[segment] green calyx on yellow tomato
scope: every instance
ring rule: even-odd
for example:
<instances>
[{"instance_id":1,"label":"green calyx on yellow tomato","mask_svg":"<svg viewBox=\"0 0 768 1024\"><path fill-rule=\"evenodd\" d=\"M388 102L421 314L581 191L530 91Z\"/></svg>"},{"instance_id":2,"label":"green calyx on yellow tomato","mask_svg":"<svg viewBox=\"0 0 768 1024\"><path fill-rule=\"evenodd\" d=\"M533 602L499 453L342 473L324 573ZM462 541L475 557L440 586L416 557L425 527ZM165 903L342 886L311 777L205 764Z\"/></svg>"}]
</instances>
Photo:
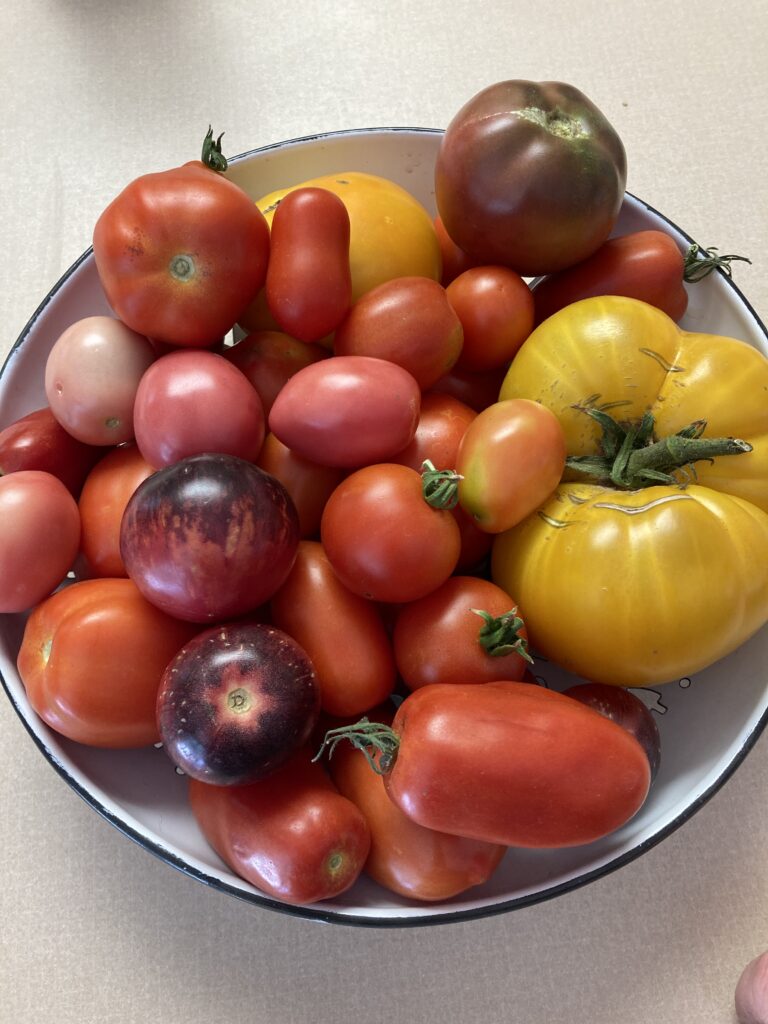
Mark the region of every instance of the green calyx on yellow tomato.
<instances>
[{"instance_id":1,"label":"green calyx on yellow tomato","mask_svg":"<svg viewBox=\"0 0 768 1024\"><path fill-rule=\"evenodd\" d=\"M560 421L570 453L563 482L529 517L495 539L492 560L493 582L514 595L524 613L531 647L545 658L589 680L628 686L655 685L693 674L732 652L768 620L768 359L754 347L734 339L683 331L662 312L637 300L610 296L583 300L558 311L531 334L512 363L499 394L502 401L524 396L549 408ZM678 449L670 463L636 467L651 454L665 458ZM739 458L720 457L738 450Z\"/></svg>"}]
</instances>

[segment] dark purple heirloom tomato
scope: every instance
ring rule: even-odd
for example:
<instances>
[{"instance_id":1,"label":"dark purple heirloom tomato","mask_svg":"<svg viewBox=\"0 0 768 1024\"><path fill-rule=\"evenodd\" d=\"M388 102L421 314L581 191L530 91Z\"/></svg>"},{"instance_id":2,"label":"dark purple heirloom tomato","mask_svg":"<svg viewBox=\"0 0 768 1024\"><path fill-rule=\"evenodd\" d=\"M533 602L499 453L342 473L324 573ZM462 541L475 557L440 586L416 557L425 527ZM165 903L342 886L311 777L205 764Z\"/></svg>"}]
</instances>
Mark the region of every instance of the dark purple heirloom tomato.
<instances>
[{"instance_id":1,"label":"dark purple heirloom tomato","mask_svg":"<svg viewBox=\"0 0 768 1024\"><path fill-rule=\"evenodd\" d=\"M287 634L270 626L247 621L206 629L187 644L168 665L158 690L157 719L159 731L169 758L190 777L216 785L236 785L250 783L271 774L308 741L320 710L320 692L312 664L304 650Z\"/></svg>"},{"instance_id":2,"label":"dark purple heirloom tomato","mask_svg":"<svg viewBox=\"0 0 768 1024\"><path fill-rule=\"evenodd\" d=\"M267 601L285 580L295 560L299 537L298 513L287 491L279 481L250 462L231 455L203 454L183 459L153 474L137 488L128 503L121 524L120 552L127 571L145 598L168 614L184 620L202 623L245 615Z\"/></svg>"}]
</instances>

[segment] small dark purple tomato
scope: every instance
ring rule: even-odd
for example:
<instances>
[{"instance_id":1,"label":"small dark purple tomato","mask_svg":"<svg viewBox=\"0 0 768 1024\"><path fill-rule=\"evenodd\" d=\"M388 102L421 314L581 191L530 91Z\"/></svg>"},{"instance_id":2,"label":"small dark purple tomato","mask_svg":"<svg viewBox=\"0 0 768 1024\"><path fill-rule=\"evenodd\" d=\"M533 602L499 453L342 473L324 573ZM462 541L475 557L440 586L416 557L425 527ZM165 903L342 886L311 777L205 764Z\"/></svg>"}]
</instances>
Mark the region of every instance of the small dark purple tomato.
<instances>
[{"instance_id":1,"label":"small dark purple tomato","mask_svg":"<svg viewBox=\"0 0 768 1024\"><path fill-rule=\"evenodd\" d=\"M161 739L171 760L190 777L216 785L237 785L251 783L272 773L308 741L319 714L320 692L311 661L302 648L286 633L265 624L241 622L207 629L191 640L168 665L158 691L157 718Z\"/></svg>"}]
</instances>

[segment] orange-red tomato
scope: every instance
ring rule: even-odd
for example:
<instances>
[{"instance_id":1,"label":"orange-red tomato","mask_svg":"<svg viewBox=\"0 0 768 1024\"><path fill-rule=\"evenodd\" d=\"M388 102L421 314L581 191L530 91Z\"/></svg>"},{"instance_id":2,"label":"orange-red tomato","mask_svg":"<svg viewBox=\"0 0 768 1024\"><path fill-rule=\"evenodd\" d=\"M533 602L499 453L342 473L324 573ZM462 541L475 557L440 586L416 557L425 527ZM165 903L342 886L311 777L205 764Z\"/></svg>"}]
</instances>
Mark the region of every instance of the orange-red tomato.
<instances>
[{"instance_id":1,"label":"orange-red tomato","mask_svg":"<svg viewBox=\"0 0 768 1024\"><path fill-rule=\"evenodd\" d=\"M508 364L531 332L534 325L534 298L531 290L521 276L509 268L498 266L482 266L469 269L453 280L447 289L447 298L462 324L464 343L457 364L461 368L475 373L498 369Z\"/></svg>"},{"instance_id":2,"label":"orange-red tomato","mask_svg":"<svg viewBox=\"0 0 768 1024\"><path fill-rule=\"evenodd\" d=\"M126 577L127 573L120 552L120 529L123 513L130 498L138 486L155 471L134 443L113 449L92 469L85 482L79 500L79 507L82 527L81 548L91 574L100 577Z\"/></svg>"},{"instance_id":3,"label":"orange-red tomato","mask_svg":"<svg viewBox=\"0 0 768 1024\"><path fill-rule=\"evenodd\" d=\"M260 330L249 335L233 346L222 349L221 354L241 370L259 394L266 417L277 395L289 378L302 368L327 357L329 353L320 346L300 341L283 332L274 330Z\"/></svg>"},{"instance_id":4,"label":"orange-red tomato","mask_svg":"<svg viewBox=\"0 0 768 1024\"><path fill-rule=\"evenodd\" d=\"M248 785L234 786L217 786L192 779L189 784L189 800L196 820L209 844L234 872L270 896L290 904L304 904L334 897L348 889L360 874L370 848L370 833L364 817L352 802L338 792L322 768L310 761L311 753L302 751L268 778Z\"/></svg>"},{"instance_id":5,"label":"orange-red tomato","mask_svg":"<svg viewBox=\"0 0 768 1024\"><path fill-rule=\"evenodd\" d=\"M460 355L462 344L462 324L448 301L446 290L437 282L425 277L402 277L384 283L366 293L356 302L335 332L333 349L337 355L369 356L387 360L403 367L414 377L422 389L427 389L452 368Z\"/></svg>"},{"instance_id":6,"label":"orange-red tomato","mask_svg":"<svg viewBox=\"0 0 768 1024\"><path fill-rule=\"evenodd\" d=\"M442 260L441 284L445 287L463 272L471 267L478 265L478 261L472 258L465 252L451 239L446 230L441 217L437 215L433 220L436 235L439 243Z\"/></svg>"},{"instance_id":7,"label":"orange-red tomato","mask_svg":"<svg viewBox=\"0 0 768 1024\"><path fill-rule=\"evenodd\" d=\"M410 443L391 460L421 472L424 461L429 459L438 470L454 469L460 442L469 425L477 415L473 409L450 395L437 392L428 392L422 395L420 413L415 434Z\"/></svg>"},{"instance_id":8,"label":"orange-red tomato","mask_svg":"<svg viewBox=\"0 0 768 1024\"><path fill-rule=\"evenodd\" d=\"M299 518L299 534L301 538L314 538L319 532L322 512L329 497L344 476L344 471L338 468L320 465L304 458L281 442L274 434L268 432L256 463L261 468L279 480L283 485L294 502Z\"/></svg>"},{"instance_id":9,"label":"orange-red tomato","mask_svg":"<svg viewBox=\"0 0 768 1024\"><path fill-rule=\"evenodd\" d=\"M395 688L396 672L391 643L384 624L375 604L352 592L338 579L321 544L313 541L301 541L290 575L271 600L272 623L294 638L308 654L314 666L321 692L321 707L326 713L337 716L359 716L387 698Z\"/></svg>"},{"instance_id":10,"label":"orange-red tomato","mask_svg":"<svg viewBox=\"0 0 768 1024\"><path fill-rule=\"evenodd\" d=\"M199 628L172 618L146 602L130 579L100 579L82 581L62 589L37 606L28 619L18 657L18 670L33 709L52 729L77 742L98 747L123 748L146 746L159 740L155 709L158 689L165 667Z\"/></svg>"},{"instance_id":11,"label":"orange-red tomato","mask_svg":"<svg viewBox=\"0 0 768 1024\"><path fill-rule=\"evenodd\" d=\"M363 871L377 883L407 898L429 901L446 900L488 880L506 852L505 846L461 837L425 828L411 820L389 797L382 777L374 772L361 752L342 743L336 749L330 762L330 773L337 788L361 810L367 820L371 837L371 847ZM375 721L388 720L376 713Z\"/></svg>"},{"instance_id":12,"label":"orange-red tomato","mask_svg":"<svg viewBox=\"0 0 768 1024\"><path fill-rule=\"evenodd\" d=\"M453 576L429 595L401 608L396 621L393 637L395 657L400 674L407 687L412 690L434 683L455 684L478 684L496 681L517 681L523 678L527 661L523 655L513 648L504 653L500 642L490 642L485 620L472 609L482 610L498 621L495 628L506 628L503 642L509 649L519 641L521 650L527 651L527 631L518 615L515 600L494 583L473 576Z\"/></svg>"}]
</instances>

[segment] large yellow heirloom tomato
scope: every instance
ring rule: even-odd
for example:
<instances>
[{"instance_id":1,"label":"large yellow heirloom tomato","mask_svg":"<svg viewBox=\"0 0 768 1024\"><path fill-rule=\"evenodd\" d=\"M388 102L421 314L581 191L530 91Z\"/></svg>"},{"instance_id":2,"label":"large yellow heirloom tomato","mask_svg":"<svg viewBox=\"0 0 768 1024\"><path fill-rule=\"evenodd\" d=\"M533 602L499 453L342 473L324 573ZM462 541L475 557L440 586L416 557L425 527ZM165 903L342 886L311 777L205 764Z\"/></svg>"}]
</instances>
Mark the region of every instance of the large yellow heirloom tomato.
<instances>
[{"instance_id":1,"label":"large yellow heirloom tomato","mask_svg":"<svg viewBox=\"0 0 768 1024\"><path fill-rule=\"evenodd\" d=\"M653 440L677 433L698 420L707 420L702 437L742 438L753 449L671 471L672 481L619 489L602 479L564 482L547 502L518 526L496 538L492 558L493 580L517 599L534 650L573 673L598 682L635 686L661 684L701 670L737 648L768 620L768 360L754 348L734 339L683 332L659 310L631 299L608 297L585 300L563 309L535 330L513 361L501 391L501 399L526 396L554 410L565 431L570 455L599 456L602 443L600 426L584 409L607 411L625 427L638 425L646 412L654 415Z\"/></svg>"},{"instance_id":2,"label":"large yellow heirloom tomato","mask_svg":"<svg viewBox=\"0 0 768 1024\"><path fill-rule=\"evenodd\" d=\"M353 301L375 286L398 277L421 276L439 280L442 271L440 249L432 220L424 207L407 191L388 179L361 172L350 171L316 178L270 193L257 201L257 205L270 224L278 202L286 195L297 188L309 186L325 188L340 197L346 206L350 220L350 263Z\"/></svg>"}]
</instances>

